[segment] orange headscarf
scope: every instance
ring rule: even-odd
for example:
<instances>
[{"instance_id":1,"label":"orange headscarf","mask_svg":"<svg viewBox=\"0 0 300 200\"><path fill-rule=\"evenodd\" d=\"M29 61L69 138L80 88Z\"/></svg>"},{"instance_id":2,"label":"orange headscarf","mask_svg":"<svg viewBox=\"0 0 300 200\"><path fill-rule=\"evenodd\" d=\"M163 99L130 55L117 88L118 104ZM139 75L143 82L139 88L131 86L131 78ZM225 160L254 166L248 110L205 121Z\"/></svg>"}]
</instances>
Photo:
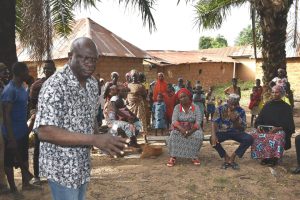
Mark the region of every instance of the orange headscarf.
<instances>
[{"instance_id":1,"label":"orange headscarf","mask_svg":"<svg viewBox=\"0 0 300 200\"><path fill-rule=\"evenodd\" d=\"M157 79L153 92L153 101L156 102L157 100L158 93L162 93L164 96L167 92L167 88L168 86L167 83L163 80L161 80ZM158 73L158 75L162 74L163 76L163 73Z\"/></svg>"}]
</instances>

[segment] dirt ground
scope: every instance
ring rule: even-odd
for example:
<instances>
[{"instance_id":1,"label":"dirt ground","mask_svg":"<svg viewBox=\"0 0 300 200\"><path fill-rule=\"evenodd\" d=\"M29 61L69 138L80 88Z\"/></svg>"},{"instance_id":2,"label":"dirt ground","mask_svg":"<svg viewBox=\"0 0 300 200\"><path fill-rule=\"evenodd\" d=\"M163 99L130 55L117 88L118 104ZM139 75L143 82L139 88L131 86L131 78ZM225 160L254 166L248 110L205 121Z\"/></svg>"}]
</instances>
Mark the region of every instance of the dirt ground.
<instances>
[{"instance_id":1,"label":"dirt ground","mask_svg":"<svg viewBox=\"0 0 300 200\"><path fill-rule=\"evenodd\" d=\"M92 170L91 181L88 187L86 199L90 200L105 199L173 199L240 199L252 199L289 200L300 199L300 175L292 175L288 170L296 165L296 159L294 143L295 134L292 139L293 147L287 151L279 165L273 168L261 166L258 161L250 159L250 150L248 150L242 159L237 160L241 168L240 170L234 170L230 169L224 170L220 169L222 162L217 153L208 142L204 142L200 154L201 166L193 166L190 160L183 159L179 159L174 167L170 168L165 165L168 158L167 146L163 146L163 154L155 158L140 159L138 158L119 158L115 159L97 153L92 155ZM12 195L4 195L0 196L1 200L23 199L30 200L46 200L51 199L50 189L45 181L41 186L41 190L25 191L21 192L22 197L16 197ZM229 142L224 143L224 147L229 153L234 151L238 144L230 140ZM295 114L296 131L300 134L300 113L299 109ZM18 184L18 188L21 188L21 181L20 172L16 170L16 179ZM206 123L205 128L205 133L209 135L210 127Z\"/></svg>"}]
</instances>

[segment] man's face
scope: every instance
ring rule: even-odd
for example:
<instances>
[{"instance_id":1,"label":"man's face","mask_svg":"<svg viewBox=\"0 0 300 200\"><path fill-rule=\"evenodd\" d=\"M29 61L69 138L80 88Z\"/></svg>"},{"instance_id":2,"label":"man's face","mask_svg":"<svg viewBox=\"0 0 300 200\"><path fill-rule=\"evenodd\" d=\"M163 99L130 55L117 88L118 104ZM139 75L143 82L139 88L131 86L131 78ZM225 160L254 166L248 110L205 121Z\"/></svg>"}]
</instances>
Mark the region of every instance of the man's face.
<instances>
[{"instance_id":1,"label":"man's face","mask_svg":"<svg viewBox=\"0 0 300 200\"><path fill-rule=\"evenodd\" d=\"M86 44L81 47L77 47L70 55L69 57L70 61L70 66L75 73L78 77L78 78L86 80L88 78L94 73L98 59L97 50L92 45L88 44Z\"/></svg>"},{"instance_id":2,"label":"man's face","mask_svg":"<svg viewBox=\"0 0 300 200\"><path fill-rule=\"evenodd\" d=\"M236 86L237 85L237 81L238 80L234 79L232 81L233 86Z\"/></svg>"},{"instance_id":3,"label":"man's face","mask_svg":"<svg viewBox=\"0 0 300 200\"><path fill-rule=\"evenodd\" d=\"M48 63L46 64L45 65L43 69L43 73L45 74L46 78L48 78L52 75L54 74L55 70L54 66L51 66L53 65Z\"/></svg>"},{"instance_id":4,"label":"man's face","mask_svg":"<svg viewBox=\"0 0 300 200\"><path fill-rule=\"evenodd\" d=\"M277 73L278 71L278 77L282 78L282 76L283 78L285 73L283 69L278 69Z\"/></svg>"},{"instance_id":5,"label":"man's face","mask_svg":"<svg viewBox=\"0 0 300 200\"><path fill-rule=\"evenodd\" d=\"M27 68L20 76L21 80L24 82L26 82L29 78L29 72Z\"/></svg>"},{"instance_id":6,"label":"man's face","mask_svg":"<svg viewBox=\"0 0 300 200\"><path fill-rule=\"evenodd\" d=\"M3 69L5 70L0 71L0 76L1 82L2 80L5 84L8 83L9 79L9 70L7 69Z\"/></svg>"},{"instance_id":7,"label":"man's face","mask_svg":"<svg viewBox=\"0 0 300 200\"><path fill-rule=\"evenodd\" d=\"M256 86L260 86L260 80L258 80L260 79L256 80Z\"/></svg>"}]
</instances>

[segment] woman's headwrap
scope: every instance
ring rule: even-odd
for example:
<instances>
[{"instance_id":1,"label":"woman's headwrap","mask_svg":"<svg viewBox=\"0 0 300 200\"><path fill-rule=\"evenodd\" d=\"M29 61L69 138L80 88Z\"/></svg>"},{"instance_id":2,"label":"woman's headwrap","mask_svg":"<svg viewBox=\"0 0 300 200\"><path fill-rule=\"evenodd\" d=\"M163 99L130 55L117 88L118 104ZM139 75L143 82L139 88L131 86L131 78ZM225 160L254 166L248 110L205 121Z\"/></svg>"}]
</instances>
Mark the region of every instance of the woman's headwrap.
<instances>
[{"instance_id":1,"label":"woman's headwrap","mask_svg":"<svg viewBox=\"0 0 300 200\"><path fill-rule=\"evenodd\" d=\"M188 96L191 101L192 99L192 94L189 90L185 88L181 88L176 94L176 98L179 99L180 94L184 93Z\"/></svg>"},{"instance_id":2,"label":"woman's headwrap","mask_svg":"<svg viewBox=\"0 0 300 200\"><path fill-rule=\"evenodd\" d=\"M236 94L232 94L228 95L227 99L227 103L237 105L239 104L240 96Z\"/></svg>"},{"instance_id":3,"label":"woman's headwrap","mask_svg":"<svg viewBox=\"0 0 300 200\"><path fill-rule=\"evenodd\" d=\"M284 87L279 85L276 85L272 87L272 91L279 91L282 98L285 94L285 90Z\"/></svg>"},{"instance_id":4,"label":"woman's headwrap","mask_svg":"<svg viewBox=\"0 0 300 200\"><path fill-rule=\"evenodd\" d=\"M119 73L117 72L112 72L111 74L111 78L115 73L119 78Z\"/></svg>"}]
</instances>

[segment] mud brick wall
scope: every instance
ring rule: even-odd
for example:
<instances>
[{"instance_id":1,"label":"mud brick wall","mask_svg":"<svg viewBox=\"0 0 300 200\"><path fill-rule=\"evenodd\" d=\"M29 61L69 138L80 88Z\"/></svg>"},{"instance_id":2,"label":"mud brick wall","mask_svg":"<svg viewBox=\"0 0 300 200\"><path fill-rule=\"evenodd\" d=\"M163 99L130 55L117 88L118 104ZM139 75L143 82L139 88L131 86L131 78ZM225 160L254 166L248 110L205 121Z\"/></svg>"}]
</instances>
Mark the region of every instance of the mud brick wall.
<instances>
[{"instance_id":1,"label":"mud brick wall","mask_svg":"<svg viewBox=\"0 0 300 200\"><path fill-rule=\"evenodd\" d=\"M233 63L196 63L194 64L187 64L173 65L161 67L158 67L157 71L165 74L166 81L170 83L177 83L178 78L181 77L185 80L190 80L193 86L197 80L200 80L201 85L206 89L211 86L229 82L231 81L233 74Z\"/></svg>"}]
</instances>

